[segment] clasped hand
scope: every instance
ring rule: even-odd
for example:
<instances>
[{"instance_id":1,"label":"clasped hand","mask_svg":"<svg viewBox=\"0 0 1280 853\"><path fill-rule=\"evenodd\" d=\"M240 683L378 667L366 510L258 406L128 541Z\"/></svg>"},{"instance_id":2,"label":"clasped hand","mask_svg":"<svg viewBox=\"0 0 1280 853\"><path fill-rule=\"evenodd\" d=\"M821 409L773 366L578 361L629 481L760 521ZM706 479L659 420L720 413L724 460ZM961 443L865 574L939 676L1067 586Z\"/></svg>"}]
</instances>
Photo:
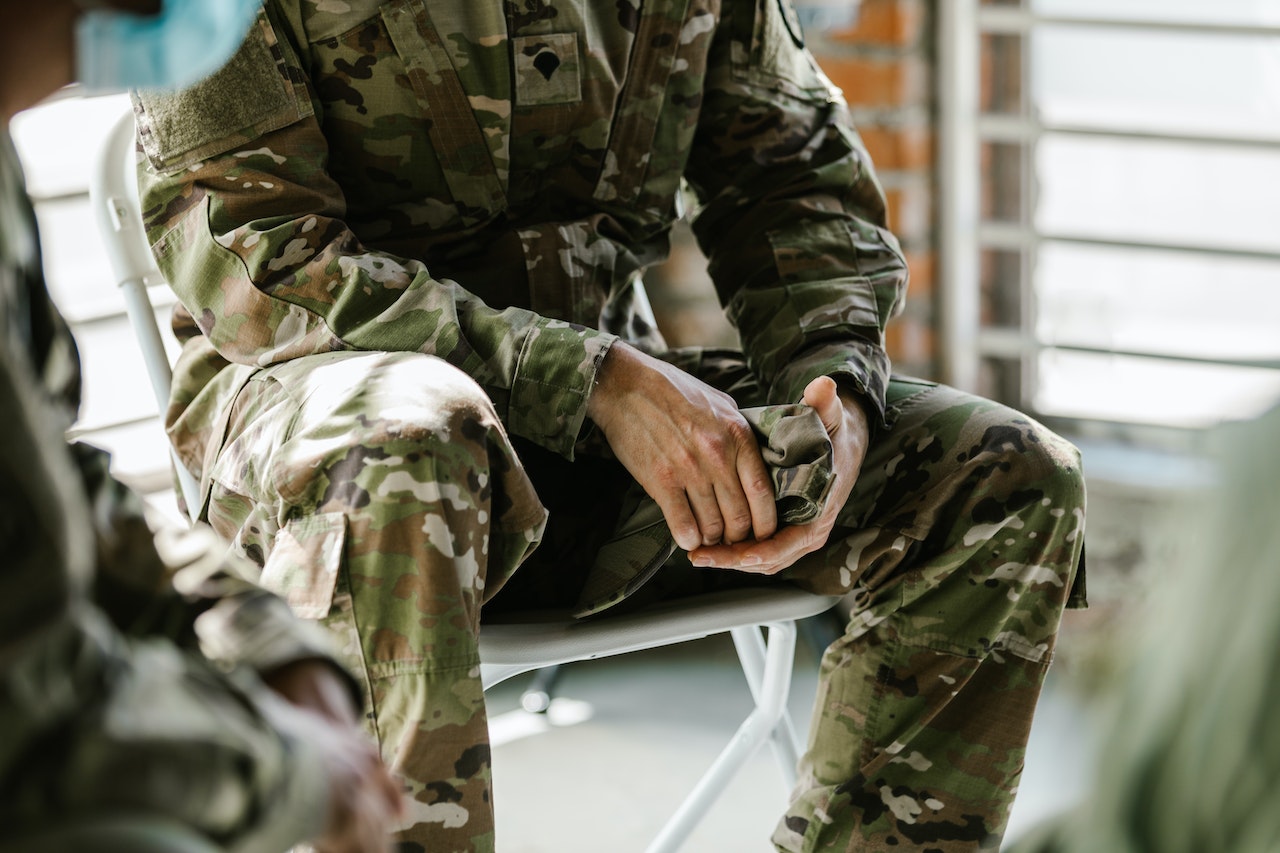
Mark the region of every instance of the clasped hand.
<instances>
[{"instance_id":1,"label":"clasped hand","mask_svg":"<svg viewBox=\"0 0 1280 853\"><path fill-rule=\"evenodd\" d=\"M852 490L866 452L868 429L862 406L840 394L834 381L826 376L815 379L805 389L804 402L816 409L832 440L835 480L823 512L811 523L779 528L772 483L752 430L731 397L675 367L618 342L609 350L587 413L601 429L618 459L657 503L678 546L686 550L695 566L726 568L773 575L826 544L837 515Z\"/></svg>"}]
</instances>

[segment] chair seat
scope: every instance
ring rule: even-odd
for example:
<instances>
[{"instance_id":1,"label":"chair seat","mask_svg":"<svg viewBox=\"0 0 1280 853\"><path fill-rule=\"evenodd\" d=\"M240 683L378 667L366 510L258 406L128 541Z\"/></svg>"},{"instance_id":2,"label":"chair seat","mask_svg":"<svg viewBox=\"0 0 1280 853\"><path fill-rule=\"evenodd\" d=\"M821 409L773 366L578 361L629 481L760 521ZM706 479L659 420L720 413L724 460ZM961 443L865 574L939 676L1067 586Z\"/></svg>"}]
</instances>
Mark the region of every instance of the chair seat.
<instances>
[{"instance_id":1,"label":"chair seat","mask_svg":"<svg viewBox=\"0 0 1280 853\"><path fill-rule=\"evenodd\" d=\"M562 610L504 614L496 621L483 621L480 637L480 657L487 671L503 670L501 677L491 681L486 672L486 687L529 669L620 654L684 642L743 627L779 622L790 622L819 614L833 607L840 597L815 595L785 584L774 587L752 587L693 596L619 615L603 614L597 618L574 619Z\"/></svg>"}]
</instances>

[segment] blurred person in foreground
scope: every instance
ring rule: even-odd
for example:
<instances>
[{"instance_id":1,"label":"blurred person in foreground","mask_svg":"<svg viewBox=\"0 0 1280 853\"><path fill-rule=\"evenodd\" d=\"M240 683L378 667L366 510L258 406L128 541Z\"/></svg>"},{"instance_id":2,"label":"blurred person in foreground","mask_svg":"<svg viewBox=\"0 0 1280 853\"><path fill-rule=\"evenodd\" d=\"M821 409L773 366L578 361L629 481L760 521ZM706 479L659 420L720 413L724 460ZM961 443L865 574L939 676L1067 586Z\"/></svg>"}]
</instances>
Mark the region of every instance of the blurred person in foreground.
<instances>
[{"instance_id":1,"label":"blurred person in foreground","mask_svg":"<svg viewBox=\"0 0 1280 853\"><path fill-rule=\"evenodd\" d=\"M1122 636L1127 653L1107 696L1094 770L1084 803L1065 815L1033 829L1012 846L1011 853L1262 853L1280 850L1280 526L1280 407L1255 420L1219 426L1213 438L1218 477L1212 488L1175 513L1165 529L1179 558Z\"/></svg>"},{"instance_id":2,"label":"blurred person in foreground","mask_svg":"<svg viewBox=\"0 0 1280 853\"><path fill-rule=\"evenodd\" d=\"M728 586L794 584L821 594L849 594L854 615L824 656L810 739L794 793L771 838L780 851L995 848L1019 779L1025 740L1064 606L1083 604L1084 491L1076 449L1027 416L949 387L890 374L883 327L904 302L907 263L887 224L885 198L841 96L810 55L790 0L270 0L239 53L217 76L173 95L137 94L141 206L156 261L183 303L174 325L184 343L166 421L175 450L202 485L199 513L263 569L262 581L335 630L369 688L369 724L412 797L399 838L405 851L491 851L495 847L489 745L477 649L482 613L560 606L585 619L644 600ZM692 225L742 350L670 350L648 312L641 274L668 253L670 229L693 198ZM772 442L792 424L816 456L801 476ZM330 560L323 572L280 572L280 563L301 552Z\"/></svg>"},{"instance_id":3,"label":"blurred person in foreground","mask_svg":"<svg viewBox=\"0 0 1280 853\"><path fill-rule=\"evenodd\" d=\"M244 566L208 528L152 534L137 497L110 477L106 453L62 438L76 415L81 384L76 346L45 291L35 220L7 128L13 116L78 77L92 88L176 84L214 70L240 42L255 13L254 2L96 2L3 0L0 4L0 97L5 123L0 148L0 554L0 851L97 851L189 853L218 850L277 852L308 839L326 853L364 853L387 848L386 824L400 809L397 788L355 722L361 689L335 661L327 635L295 619L284 602L250 583Z\"/></svg>"}]
</instances>

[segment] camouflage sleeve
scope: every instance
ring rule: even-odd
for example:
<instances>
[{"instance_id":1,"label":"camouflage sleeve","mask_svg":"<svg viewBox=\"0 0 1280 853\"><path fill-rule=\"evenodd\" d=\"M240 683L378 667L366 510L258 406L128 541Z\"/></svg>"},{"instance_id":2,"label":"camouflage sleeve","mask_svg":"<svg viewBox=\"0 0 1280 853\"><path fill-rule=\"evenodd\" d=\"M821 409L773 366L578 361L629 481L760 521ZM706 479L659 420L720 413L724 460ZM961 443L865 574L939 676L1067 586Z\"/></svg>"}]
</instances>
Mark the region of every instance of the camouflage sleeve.
<instances>
[{"instance_id":1,"label":"camouflage sleeve","mask_svg":"<svg viewBox=\"0 0 1280 853\"><path fill-rule=\"evenodd\" d=\"M299 728L299 714L288 709L245 667L223 673L204 658L165 639L126 637L90 601L95 559L93 511L82 493L80 475L62 440L52 401L40 392L31 364L14 359L11 348L0 349L0 491L0 731L0 787L9 792L0 804L0 818L7 831L22 833L88 812L165 814L223 843L245 839L264 839L263 849L281 849L320 830L327 793L321 758Z\"/></svg>"},{"instance_id":2,"label":"camouflage sleeve","mask_svg":"<svg viewBox=\"0 0 1280 853\"><path fill-rule=\"evenodd\" d=\"M710 259L710 271L723 304L739 332L748 361L774 400L798 401L808 380L828 374L862 394L874 421L883 414L889 367L883 339L885 324L901 307L907 280L905 260L894 236L886 228L884 196L841 97L805 48L788 0L733 0L727 3L709 62L703 108L686 177L702 203L693 230Z\"/></svg>"},{"instance_id":3,"label":"camouflage sleeve","mask_svg":"<svg viewBox=\"0 0 1280 853\"><path fill-rule=\"evenodd\" d=\"M231 362L263 366L304 355L335 350L415 351L438 356L463 370L485 389L509 431L570 457L583 425L590 388L613 336L516 308L493 309L453 280L435 278L421 261L369 248L350 230L345 196L325 167L329 156L320 104L302 61L301 27L272 3L234 60L215 76L179 94L141 93L134 97L145 161L140 168L140 185L149 240L162 270L213 346Z\"/></svg>"}]
</instances>

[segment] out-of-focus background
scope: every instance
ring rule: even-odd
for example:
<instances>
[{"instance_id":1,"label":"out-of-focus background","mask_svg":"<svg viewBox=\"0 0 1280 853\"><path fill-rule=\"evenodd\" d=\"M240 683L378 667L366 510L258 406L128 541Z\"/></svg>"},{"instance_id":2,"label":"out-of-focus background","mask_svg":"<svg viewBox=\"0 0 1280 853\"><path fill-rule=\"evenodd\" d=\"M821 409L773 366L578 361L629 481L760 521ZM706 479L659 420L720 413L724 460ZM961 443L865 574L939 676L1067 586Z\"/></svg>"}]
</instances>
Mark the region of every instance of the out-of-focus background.
<instances>
[{"instance_id":1,"label":"out-of-focus background","mask_svg":"<svg viewBox=\"0 0 1280 853\"><path fill-rule=\"evenodd\" d=\"M1061 649L1037 721L1009 837L1078 797L1088 768L1094 698L1115 656L1115 627L1129 621L1167 560L1160 528L1169 513L1213 478L1203 457L1207 427L1263 412L1280 392L1280 0L861 0L795 0L819 63L843 90L888 195L891 220L912 265L910 296L887 341L897 370L950 382L1023 408L1076 442L1082 448L1091 504L1087 540L1092 609L1068 615ZM529 714L517 705L523 679L492 692L500 843L502 853L639 850L746 714L747 695L727 641L707 640L682 648L569 667L549 714ZM106 130L129 105L123 96L84 98L70 91L19 117L13 127L37 207L54 298L73 323L87 369L86 401L77 434L113 449L118 473L172 513L164 440L148 385L87 206L88 177ZM733 343L692 238L678 228L672 257L647 279L660 324L672 344ZM767 755L761 755L734 784L687 848L691 851L762 851L785 798ZM812 699L817 652L801 648L792 711L803 728ZM158 292L159 313L167 317L170 296Z\"/></svg>"}]
</instances>

